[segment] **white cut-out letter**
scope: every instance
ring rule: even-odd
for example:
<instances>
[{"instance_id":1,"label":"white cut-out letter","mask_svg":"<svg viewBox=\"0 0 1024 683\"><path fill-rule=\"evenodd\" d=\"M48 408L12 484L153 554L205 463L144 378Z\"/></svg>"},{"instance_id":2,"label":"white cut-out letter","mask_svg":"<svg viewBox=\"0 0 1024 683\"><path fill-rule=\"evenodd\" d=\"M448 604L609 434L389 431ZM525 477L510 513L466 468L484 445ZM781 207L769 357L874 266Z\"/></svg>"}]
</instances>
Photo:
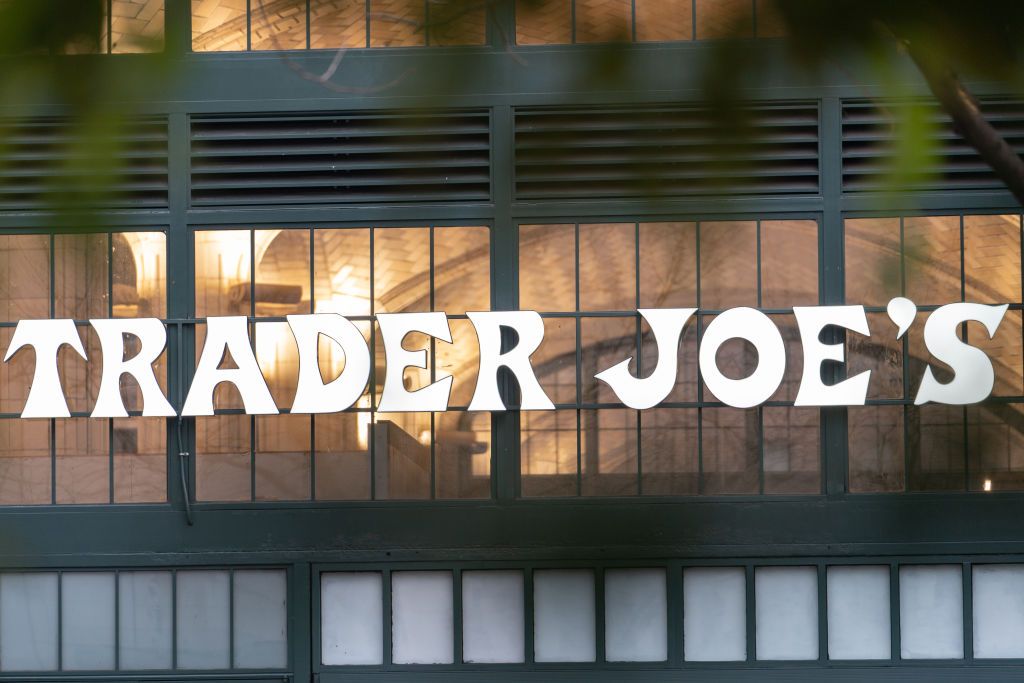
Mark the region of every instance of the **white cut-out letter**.
<instances>
[{"instance_id":1,"label":"white cut-out letter","mask_svg":"<svg viewBox=\"0 0 1024 683\"><path fill-rule=\"evenodd\" d=\"M23 320L18 323L4 359L5 363L23 346L32 346L35 352L35 365L33 379L21 418L52 418L69 417L70 413L61 385L57 365L57 355L62 346L67 345L76 351L83 359L87 358L81 339L72 320Z\"/></svg>"},{"instance_id":2,"label":"white cut-out letter","mask_svg":"<svg viewBox=\"0 0 1024 683\"><path fill-rule=\"evenodd\" d=\"M480 361L477 384L468 411L505 411L506 407L500 396L497 383L497 373L500 367L506 367L516 378L520 389L522 410L552 410L554 406L539 384L530 362L530 356L537 350L544 338L543 319L534 311L467 312L479 339ZM516 345L505 353L501 353L501 327L513 329L518 337Z\"/></svg>"},{"instance_id":3,"label":"white cut-out letter","mask_svg":"<svg viewBox=\"0 0 1024 683\"><path fill-rule=\"evenodd\" d=\"M821 331L828 326L838 326L866 336L870 334L864 306L821 306L817 307L793 307L800 333L803 351L803 370L801 383L793 405L800 406L836 406L865 404L870 376L870 369L833 385L826 385L821 380L821 364L827 360L845 362L844 347L843 343L827 344L820 342Z\"/></svg>"},{"instance_id":4,"label":"white cut-out letter","mask_svg":"<svg viewBox=\"0 0 1024 683\"><path fill-rule=\"evenodd\" d=\"M929 401L953 405L963 405L982 401L991 393L994 382L994 370L990 359L984 352L963 342L957 335L962 323L969 321L981 322L992 339L1009 305L994 306L971 303L955 303L940 307L929 316L925 324L924 333L925 345L933 357L949 366L954 373L954 378L944 385L937 381L930 367L926 368L918 393L915 399L915 405L921 405Z\"/></svg>"},{"instance_id":5,"label":"white cut-out letter","mask_svg":"<svg viewBox=\"0 0 1024 683\"><path fill-rule=\"evenodd\" d=\"M207 317L207 331L205 344L182 411L182 416L208 416L214 414L213 401L214 390L221 382L229 382L236 386L240 394L247 414L278 414L278 410L255 358L248 334L248 325L246 316ZM237 368L218 368L225 351L229 352Z\"/></svg>"},{"instance_id":6,"label":"white cut-out letter","mask_svg":"<svg viewBox=\"0 0 1024 683\"><path fill-rule=\"evenodd\" d=\"M639 313L650 326L658 349L658 361L654 371L646 378L641 379L632 376L629 371L629 358L595 375L596 378L608 384L622 403L633 409L646 409L655 406L668 396L676 381L678 368L678 346L683 329L697 308L681 309L637 309Z\"/></svg>"},{"instance_id":7,"label":"white cut-out letter","mask_svg":"<svg viewBox=\"0 0 1024 683\"><path fill-rule=\"evenodd\" d=\"M176 415L174 408L170 405L159 386L152 365L160 355L166 345L166 329L160 320L153 318L138 319L95 319L90 321L100 341L102 352L102 377L96 403L90 417L128 417L120 390L120 377L127 373L135 378L142 394L143 402L142 417L171 417ZM124 334L129 334L139 339L140 345L139 351L132 359L124 360Z\"/></svg>"},{"instance_id":8,"label":"white cut-out letter","mask_svg":"<svg viewBox=\"0 0 1024 683\"><path fill-rule=\"evenodd\" d=\"M341 315L333 313L302 315L287 315L287 321L295 338L298 349L299 367L297 389L290 413L328 413L339 412L352 406L362 393L368 381L371 364L369 348L358 327ZM319 338L321 334L336 342L344 353L345 363L342 374L325 385L320 371L319 358Z\"/></svg>"},{"instance_id":9,"label":"white cut-out letter","mask_svg":"<svg viewBox=\"0 0 1024 683\"><path fill-rule=\"evenodd\" d=\"M382 412L440 412L446 410L453 380L452 376L446 376L416 391L409 392L404 386L404 370L409 367L428 369L427 351L423 349L408 352L403 346L403 341L410 332L420 332L452 344L452 338L446 315L442 312L426 313L404 313L378 314L377 318L381 331L387 366L382 394L378 410Z\"/></svg>"},{"instance_id":10,"label":"white cut-out letter","mask_svg":"<svg viewBox=\"0 0 1024 683\"><path fill-rule=\"evenodd\" d=\"M699 353L699 366L706 386L720 401L732 407L747 408L755 406L767 400L779 386L784 376L786 362L784 342L778 329L768 316L761 312L747 307L737 307L717 315L702 335ZM746 339L756 348L758 356L757 366L752 374L745 378L734 380L727 377L719 370L716 358L718 350L723 343L732 338Z\"/></svg>"}]
</instances>

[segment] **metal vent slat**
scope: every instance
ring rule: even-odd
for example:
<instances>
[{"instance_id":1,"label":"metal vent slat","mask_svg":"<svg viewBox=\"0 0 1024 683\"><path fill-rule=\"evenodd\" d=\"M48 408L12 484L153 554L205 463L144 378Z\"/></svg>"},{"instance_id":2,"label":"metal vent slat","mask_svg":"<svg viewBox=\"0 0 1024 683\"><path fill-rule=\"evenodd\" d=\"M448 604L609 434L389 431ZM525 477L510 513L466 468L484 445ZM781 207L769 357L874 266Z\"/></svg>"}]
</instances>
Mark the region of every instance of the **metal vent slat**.
<instances>
[{"instance_id":1,"label":"metal vent slat","mask_svg":"<svg viewBox=\"0 0 1024 683\"><path fill-rule=\"evenodd\" d=\"M842 166L843 188L845 192L865 192L895 189L925 191L989 190L1004 187L988 166L954 129L951 120L936 104L926 104L923 114L925 120L935 127L931 134L934 145L935 162L924 181L895 188L886 173L891 168L898 132L897 123L905 103L878 103L867 101L846 101L842 107ZM982 113L1016 152L1024 156L1024 101L981 101Z\"/></svg>"},{"instance_id":2,"label":"metal vent slat","mask_svg":"<svg viewBox=\"0 0 1024 683\"><path fill-rule=\"evenodd\" d=\"M191 122L191 200L193 206L312 204L425 201L486 200L490 197L490 120L486 110L397 114L380 112L272 116L198 117Z\"/></svg>"},{"instance_id":3,"label":"metal vent slat","mask_svg":"<svg viewBox=\"0 0 1024 683\"><path fill-rule=\"evenodd\" d=\"M110 149L91 153L89 144L71 121L61 118L36 118L0 121L0 142L4 146L0 168L0 210L43 210L63 208L68 205L99 204L111 208L166 208L168 204L168 133L166 119L150 118L130 120L109 138ZM103 170L110 174L98 181L99 161L92 155L102 153Z\"/></svg>"},{"instance_id":4,"label":"metal vent slat","mask_svg":"<svg viewBox=\"0 0 1024 683\"><path fill-rule=\"evenodd\" d=\"M694 107L666 106L630 108L518 109L515 114L516 190L517 199L569 199L730 194L811 194L819 192L819 110L814 102L747 107L744 111L750 134L741 140L725 138L711 111Z\"/></svg>"}]
</instances>

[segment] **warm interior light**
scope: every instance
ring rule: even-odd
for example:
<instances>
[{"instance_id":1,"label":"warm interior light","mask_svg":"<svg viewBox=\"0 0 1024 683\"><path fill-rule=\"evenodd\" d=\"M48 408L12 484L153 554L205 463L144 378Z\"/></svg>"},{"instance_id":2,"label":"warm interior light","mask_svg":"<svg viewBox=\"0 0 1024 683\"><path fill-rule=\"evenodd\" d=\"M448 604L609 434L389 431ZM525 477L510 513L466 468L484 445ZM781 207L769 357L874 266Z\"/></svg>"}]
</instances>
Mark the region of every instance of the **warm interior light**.
<instances>
[{"instance_id":1,"label":"warm interior light","mask_svg":"<svg viewBox=\"0 0 1024 683\"><path fill-rule=\"evenodd\" d=\"M992 481L989 479L985 479L983 485L983 490L987 492L992 490Z\"/></svg>"},{"instance_id":2,"label":"warm interior light","mask_svg":"<svg viewBox=\"0 0 1024 683\"><path fill-rule=\"evenodd\" d=\"M165 247L165 237L163 233L141 232L127 232L122 234L131 249L136 271L136 289L140 300L156 300L162 295L164 275Z\"/></svg>"},{"instance_id":3,"label":"warm interior light","mask_svg":"<svg viewBox=\"0 0 1024 683\"><path fill-rule=\"evenodd\" d=\"M372 413L365 411L356 413L357 427L357 441L358 445L361 450L368 448L369 436L368 430L371 423ZM357 401L356 406L360 408L369 408L369 396L363 396Z\"/></svg>"}]
</instances>

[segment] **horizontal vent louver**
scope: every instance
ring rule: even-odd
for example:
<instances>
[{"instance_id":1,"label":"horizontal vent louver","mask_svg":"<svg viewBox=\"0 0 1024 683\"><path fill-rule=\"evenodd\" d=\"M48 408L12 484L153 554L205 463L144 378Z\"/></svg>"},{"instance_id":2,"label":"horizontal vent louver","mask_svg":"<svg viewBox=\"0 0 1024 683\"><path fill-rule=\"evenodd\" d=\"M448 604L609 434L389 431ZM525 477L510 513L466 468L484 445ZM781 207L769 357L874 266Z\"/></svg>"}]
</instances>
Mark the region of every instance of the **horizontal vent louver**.
<instances>
[{"instance_id":1,"label":"horizontal vent louver","mask_svg":"<svg viewBox=\"0 0 1024 683\"><path fill-rule=\"evenodd\" d=\"M291 115L193 119L191 127L191 173L192 205L200 206L268 204L312 204L486 200L490 197L489 150L489 118L485 111L392 114L368 113L299 116Z\"/></svg>"},{"instance_id":2,"label":"horizontal vent louver","mask_svg":"<svg viewBox=\"0 0 1024 683\"><path fill-rule=\"evenodd\" d=\"M108 131L84 131L68 119L48 119L26 119L0 122L0 210L45 210L78 209L91 205L116 208L164 208L168 206L168 135L166 119L133 120Z\"/></svg>"},{"instance_id":3,"label":"horizontal vent louver","mask_svg":"<svg viewBox=\"0 0 1024 683\"><path fill-rule=\"evenodd\" d=\"M935 165L927 176L912 186L892 187L894 177L888 174L894 160L896 136L901 134L899 122L904 116L899 103L888 104L883 107L871 102L846 102L842 109L842 133L843 187L846 192L877 191L891 189L944 191L1002 189L1003 185L976 153L954 130L951 119L936 105L924 106L921 118L931 126L934 144ZM990 101L981 103L984 116L1018 154L1024 154L1024 102Z\"/></svg>"},{"instance_id":4,"label":"horizontal vent louver","mask_svg":"<svg viewBox=\"0 0 1024 683\"><path fill-rule=\"evenodd\" d=\"M790 104L744 108L742 125L734 131L717 123L711 110L677 106L573 109L518 109L515 116L516 194L519 199L683 196L733 194L792 194L819 192L818 113L816 104Z\"/></svg>"}]
</instances>

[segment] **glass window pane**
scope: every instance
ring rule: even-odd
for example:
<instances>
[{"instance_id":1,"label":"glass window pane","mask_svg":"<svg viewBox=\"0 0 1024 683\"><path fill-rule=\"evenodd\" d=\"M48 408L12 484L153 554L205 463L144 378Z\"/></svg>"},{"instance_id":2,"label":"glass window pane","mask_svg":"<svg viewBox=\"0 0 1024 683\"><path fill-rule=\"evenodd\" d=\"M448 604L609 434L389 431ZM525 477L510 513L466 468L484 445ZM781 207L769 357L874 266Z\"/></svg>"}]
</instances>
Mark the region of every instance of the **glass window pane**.
<instances>
[{"instance_id":1,"label":"glass window pane","mask_svg":"<svg viewBox=\"0 0 1024 683\"><path fill-rule=\"evenodd\" d=\"M581 428L582 484L582 495L611 496L636 495L638 491L637 424L637 411L624 409L580 410Z\"/></svg>"},{"instance_id":2,"label":"glass window pane","mask_svg":"<svg viewBox=\"0 0 1024 683\"><path fill-rule=\"evenodd\" d=\"M238 51L245 50L247 45L247 0L192 0L191 24L192 28L192 49L196 52L219 51Z\"/></svg>"},{"instance_id":3,"label":"glass window pane","mask_svg":"<svg viewBox=\"0 0 1024 683\"><path fill-rule=\"evenodd\" d=\"M172 665L172 574L166 571L132 571L119 573L119 658L120 668L126 670L169 669Z\"/></svg>"},{"instance_id":4,"label":"glass window pane","mask_svg":"<svg viewBox=\"0 0 1024 683\"><path fill-rule=\"evenodd\" d=\"M906 416L908 459L908 478L910 490L965 490L964 408L959 406L928 404L921 406L908 406Z\"/></svg>"},{"instance_id":5,"label":"glass window pane","mask_svg":"<svg viewBox=\"0 0 1024 683\"><path fill-rule=\"evenodd\" d=\"M575 38L577 43L597 42L630 41L632 36L632 3L628 0L575 0Z\"/></svg>"},{"instance_id":6,"label":"glass window pane","mask_svg":"<svg viewBox=\"0 0 1024 683\"><path fill-rule=\"evenodd\" d=\"M698 334L698 316L693 316L686 323L681 336L680 348L675 350L678 364L675 384L665 401L673 402L691 402L697 400L698 348L697 340ZM657 346L653 333L646 321L641 321L641 355L643 362L643 372L645 376L657 366L660 350ZM710 318L705 318L704 325L710 323Z\"/></svg>"},{"instance_id":7,"label":"glass window pane","mask_svg":"<svg viewBox=\"0 0 1024 683\"><path fill-rule=\"evenodd\" d=\"M759 492L760 432L758 409L711 408L704 410L702 418L703 490L705 494L729 494L742 493L755 494Z\"/></svg>"},{"instance_id":8,"label":"glass window pane","mask_svg":"<svg viewBox=\"0 0 1024 683\"><path fill-rule=\"evenodd\" d=\"M519 230L519 306L521 310L552 311L576 311L575 227L571 225L522 225Z\"/></svg>"},{"instance_id":9,"label":"glass window pane","mask_svg":"<svg viewBox=\"0 0 1024 683\"><path fill-rule=\"evenodd\" d=\"M230 594L229 583L229 572L221 570L191 570L176 572L176 627L177 667L184 669L225 669L230 666L229 615Z\"/></svg>"},{"instance_id":10,"label":"glass window pane","mask_svg":"<svg viewBox=\"0 0 1024 683\"><path fill-rule=\"evenodd\" d=\"M967 341L985 352L992 362L995 375L992 396L1019 396L1024 393L1024 350L1022 346L1024 328L1021 311L1007 310L995 335L990 339L987 331L981 323L971 321L967 325Z\"/></svg>"},{"instance_id":11,"label":"glass window pane","mask_svg":"<svg viewBox=\"0 0 1024 683\"><path fill-rule=\"evenodd\" d=\"M256 417L255 500L309 500L311 493L311 458L310 454L311 438L311 419L309 415L297 414L263 415Z\"/></svg>"},{"instance_id":12,"label":"glass window pane","mask_svg":"<svg viewBox=\"0 0 1024 683\"><path fill-rule=\"evenodd\" d=\"M724 309L740 306L757 306L757 224L752 221L727 221L723 222L701 222L700 227L700 265L701 309Z\"/></svg>"},{"instance_id":13,"label":"glass window pane","mask_svg":"<svg viewBox=\"0 0 1024 683\"><path fill-rule=\"evenodd\" d=\"M524 584L522 572L517 570L503 571L466 571L462 573L463 645L463 658L466 663L520 663L524 661Z\"/></svg>"},{"instance_id":14,"label":"glass window pane","mask_svg":"<svg viewBox=\"0 0 1024 683\"><path fill-rule=\"evenodd\" d=\"M486 498L490 496L491 425L490 414L485 412L449 411L435 414L435 436L436 498L444 499Z\"/></svg>"},{"instance_id":15,"label":"glass window pane","mask_svg":"<svg viewBox=\"0 0 1024 683\"><path fill-rule=\"evenodd\" d=\"M636 40L641 41L670 41L691 40L693 36L693 13L692 0L635 0L636 30Z\"/></svg>"},{"instance_id":16,"label":"glass window pane","mask_svg":"<svg viewBox=\"0 0 1024 683\"><path fill-rule=\"evenodd\" d=\"M684 657L686 661L740 661L746 659L746 592L745 573L743 567L691 567L684 569L683 585Z\"/></svg>"},{"instance_id":17,"label":"glass window pane","mask_svg":"<svg viewBox=\"0 0 1024 683\"><path fill-rule=\"evenodd\" d=\"M711 39L753 37L753 4L752 0L696 0L697 39L702 40Z\"/></svg>"},{"instance_id":18,"label":"glass window pane","mask_svg":"<svg viewBox=\"0 0 1024 683\"><path fill-rule=\"evenodd\" d=\"M531 364L541 386L551 401L556 404L575 403L577 394L576 369L576 320L571 318L544 318L545 337L539 348L531 357Z\"/></svg>"},{"instance_id":19,"label":"glass window pane","mask_svg":"<svg viewBox=\"0 0 1024 683\"><path fill-rule=\"evenodd\" d=\"M426 228L385 228L374 230L374 296L376 313L430 311L430 230Z\"/></svg>"},{"instance_id":20,"label":"glass window pane","mask_svg":"<svg viewBox=\"0 0 1024 683\"><path fill-rule=\"evenodd\" d=\"M795 401L802 380L803 366L803 342L794 316L789 314L773 314L768 316L781 334L785 349L785 370L781 384L769 400ZM751 373L754 365L751 365ZM751 362L755 361L751 357ZM726 348L724 344L722 348Z\"/></svg>"},{"instance_id":21,"label":"glass window pane","mask_svg":"<svg viewBox=\"0 0 1024 683\"><path fill-rule=\"evenodd\" d=\"M656 408L641 412L642 493L646 495L696 495L699 491L697 409L665 408Z\"/></svg>"},{"instance_id":22,"label":"glass window pane","mask_svg":"<svg viewBox=\"0 0 1024 683\"><path fill-rule=\"evenodd\" d=\"M130 318L149 317L166 318L166 239L164 233L152 232L129 232L125 233L115 233L112 237L113 316Z\"/></svg>"},{"instance_id":23,"label":"glass window pane","mask_svg":"<svg viewBox=\"0 0 1024 683\"><path fill-rule=\"evenodd\" d=\"M51 503L51 469L49 420L27 420L15 419L0 419L0 504L10 505L43 504Z\"/></svg>"},{"instance_id":24,"label":"glass window pane","mask_svg":"<svg viewBox=\"0 0 1024 683\"><path fill-rule=\"evenodd\" d=\"M291 407L298 383L299 361L297 344L287 322L255 322L255 355L264 379L278 408L286 409Z\"/></svg>"},{"instance_id":25,"label":"glass window pane","mask_svg":"<svg viewBox=\"0 0 1024 683\"><path fill-rule=\"evenodd\" d=\"M50 252L48 235L0 235L0 320L13 322L25 319L41 319L49 317L50 287Z\"/></svg>"},{"instance_id":26,"label":"glass window pane","mask_svg":"<svg viewBox=\"0 0 1024 683\"><path fill-rule=\"evenodd\" d=\"M287 664L287 576L285 570L238 570L233 573L233 629L234 667L239 668L285 668Z\"/></svg>"},{"instance_id":27,"label":"glass window pane","mask_svg":"<svg viewBox=\"0 0 1024 683\"><path fill-rule=\"evenodd\" d=\"M572 42L572 0L516 0L515 10L516 14L516 43L520 45L551 44L567 44Z\"/></svg>"},{"instance_id":28,"label":"glass window pane","mask_svg":"<svg viewBox=\"0 0 1024 683\"><path fill-rule=\"evenodd\" d=\"M250 315L251 234L246 230L232 231L218 230L214 231L200 231L195 233L195 305L197 317L225 315Z\"/></svg>"},{"instance_id":29,"label":"glass window pane","mask_svg":"<svg viewBox=\"0 0 1024 683\"><path fill-rule=\"evenodd\" d=\"M370 229L317 229L314 233L314 271L315 305L317 313L332 312L350 316L367 316L371 314L370 273Z\"/></svg>"},{"instance_id":30,"label":"glass window pane","mask_svg":"<svg viewBox=\"0 0 1024 683\"><path fill-rule=\"evenodd\" d=\"M640 228L640 306L646 308L677 308L697 306L696 285L696 225L692 223L641 223ZM662 0L656 0L660 8Z\"/></svg>"},{"instance_id":31,"label":"glass window pane","mask_svg":"<svg viewBox=\"0 0 1024 683\"><path fill-rule=\"evenodd\" d=\"M1021 300L1021 218L1017 214L988 216L964 216L964 256L966 301L982 303L998 303L1017 302Z\"/></svg>"},{"instance_id":32,"label":"glass window pane","mask_svg":"<svg viewBox=\"0 0 1024 683\"><path fill-rule=\"evenodd\" d=\"M376 572L346 572L342 573L324 573L321 578L321 648L323 665L380 665L383 661L383 586L381 574Z\"/></svg>"},{"instance_id":33,"label":"glass window pane","mask_svg":"<svg viewBox=\"0 0 1024 683\"><path fill-rule=\"evenodd\" d=\"M251 3L251 50L300 50L306 48L306 0L278 0L272 3L267 0L257 0Z\"/></svg>"},{"instance_id":34,"label":"glass window pane","mask_svg":"<svg viewBox=\"0 0 1024 683\"><path fill-rule=\"evenodd\" d=\"M196 440L197 444L196 473L196 499L200 501L243 501L251 499L251 471L250 440L251 418L246 415L219 415L196 418Z\"/></svg>"},{"instance_id":35,"label":"glass window pane","mask_svg":"<svg viewBox=\"0 0 1024 683\"><path fill-rule=\"evenodd\" d=\"M763 445L764 493L816 494L821 492L820 410L816 408L763 407Z\"/></svg>"},{"instance_id":36,"label":"glass window pane","mask_svg":"<svg viewBox=\"0 0 1024 683\"><path fill-rule=\"evenodd\" d=\"M167 421L162 418L150 418L133 417L114 420L114 501L120 503L150 503L167 502Z\"/></svg>"},{"instance_id":37,"label":"glass window pane","mask_svg":"<svg viewBox=\"0 0 1024 683\"><path fill-rule=\"evenodd\" d=\"M312 49L339 48L358 48L367 46L366 39L367 20L365 0L310 0L310 45Z\"/></svg>"},{"instance_id":38,"label":"glass window pane","mask_svg":"<svg viewBox=\"0 0 1024 683\"><path fill-rule=\"evenodd\" d=\"M256 230L254 234L256 261L255 309L256 316L279 317L295 313L310 313L310 235L308 230L301 229L283 230Z\"/></svg>"},{"instance_id":39,"label":"glass window pane","mask_svg":"<svg viewBox=\"0 0 1024 683\"><path fill-rule=\"evenodd\" d=\"M431 496L431 447L432 431L429 413L375 413L372 444L374 451L374 496L379 499L425 499Z\"/></svg>"},{"instance_id":40,"label":"glass window pane","mask_svg":"<svg viewBox=\"0 0 1024 683\"><path fill-rule=\"evenodd\" d=\"M628 311L636 308L636 226L632 223L602 224L579 225L579 294L580 310L605 311L611 310ZM569 253L563 253L562 258L568 258Z\"/></svg>"},{"instance_id":41,"label":"glass window pane","mask_svg":"<svg viewBox=\"0 0 1024 683\"><path fill-rule=\"evenodd\" d=\"M479 364L479 344L473 324L469 320L459 319L449 319L448 324L452 335L453 343L449 344L442 341L435 341L435 356L437 367L437 379L449 375L454 377L448 403L449 408L468 406L476 389Z\"/></svg>"},{"instance_id":42,"label":"glass window pane","mask_svg":"<svg viewBox=\"0 0 1024 683\"><path fill-rule=\"evenodd\" d=\"M372 417L370 411L315 415L316 500L364 500L370 498L370 465L369 440Z\"/></svg>"},{"instance_id":43,"label":"glass window pane","mask_svg":"<svg viewBox=\"0 0 1024 683\"><path fill-rule=\"evenodd\" d=\"M1024 408L1023 404L987 402L979 405L967 407L968 470L970 474L969 489L977 491L1024 490L1024 434L1016 427L1024 417Z\"/></svg>"},{"instance_id":44,"label":"glass window pane","mask_svg":"<svg viewBox=\"0 0 1024 683\"><path fill-rule=\"evenodd\" d=\"M870 335L861 335L851 331L846 332L847 346L847 376L852 378L866 371L870 371L867 399L890 398L903 398L903 341L896 338L897 329L885 313L866 313Z\"/></svg>"},{"instance_id":45,"label":"glass window pane","mask_svg":"<svg viewBox=\"0 0 1024 683\"><path fill-rule=\"evenodd\" d=\"M864 406L848 408L849 487L851 492L898 492L904 490L904 406Z\"/></svg>"},{"instance_id":46,"label":"glass window pane","mask_svg":"<svg viewBox=\"0 0 1024 683\"><path fill-rule=\"evenodd\" d=\"M420 0L370 0L370 47L381 47L421 46L425 44L425 3Z\"/></svg>"},{"instance_id":47,"label":"glass window pane","mask_svg":"<svg viewBox=\"0 0 1024 683\"><path fill-rule=\"evenodd\" d=\"M666 661L668 652L667 631L667 608L666 574L664 569L609 569L604 573L605 595L605 637L606 659L610 661L640 661L649 662Z\"/></svg>"},{"instance_id":48,"label":"glass window pane","mask_svg":"<svg viewBox=\"0 0 1024 683\"><path fill-rule=\"evenodd\" d=\"M54 237L54 311L56 318L69 318L81 320L109 317L108 276L108 243L109 237L106 233L58 235Z\"/></svg>"},{"instance_id":49,"label":"glass window pane","mask_svg":"<svg viewBox=\"0 0 1024 683\"><path fill-rule=\"evenodd\" d=\"M393 662L397 664L449 664L453 662L454 650L453 621L453 583L451 571L401 571L392 573L392 606Z\"/></svg>"},{"instance_id":50,"label":"glass window pane","mask_svg":"<svg viewBox=\"0 0 1024 683\"><path fill-rule=\"evenodd\" d=\"M523 496L567 496L576 495L578 491L577 428L577 412L573 410L557 410L553 411L521 412L520 417L521 422L520 431L521 484Z\"/></svg>"},{"instance_id":51,"label":"glass window pane","mask_svg":"<svg viewBox=\"0 0 1024 683\"><path fill-rule=\"evenodd\" d=\"M778 9L777 1L773 0L755 0L756 24L756 37L761 38L778 38L787 36L787 27Z\"/></svg>"},{"instance_id":52,"label":"glass window pane","mask_svg":"<svg viewBox=\"0 0 1024 683\"><path fill-rule=\"evenodd\" d=\"M55 572L41 573L5 573L0 576L0 671L51 671L57 669L58 658L58 576Z\"/></svg>"},{"instance_id":53,"label":"glass window pane","mask_svg":"<svg viewBox=\"0 0 1024 683\"><path fill-rule=\"evenodd\" d=\"M580 322L581 327L582 363L581 371L582 387L582 403L621 403L608 383L597 379L595 375L627 359L631 359L630 370L632 375L637 376L636 360L637 356L637 316L630 317L608 317L582 318Z\"/></svg>"},{"instance_id":54,"label":"glass window pane","mask_svg":"<svg viewBox=\"0 0 1024 683\"><path fill-rule=\"evenodd\" d=\"M240 392L234 383L225 381L216 385L213 392L213 406L215 410L226 409L241 409L245 406L242 401ZM197 363L205 349L206 335L206 323L200 323L195 325L195 356ZM237 369L237 364L229 350L220 361L218 365L218 369ZM250 338L254 337L254 324L249 324Z\"/></svg>"},{"instance_id":55,"label":"glass window pane","mask_svg":"<svg viewBox=\"0 0 1024 683\"><path fill-rule=\"evenodd\" d=\"M592 570L538 570L533 573L534 591L534 651L536 662L594 662L596 657L594 576Z\"/></svg>"},{"instance_id":56,"label":"glass window pane","mask_svg":"<svg viewBox=\"0 0 1024 683\"><path fill-rule=\"evenodd\" d=\"M828 653L831 660L889 659L891 650L890 627L890 583L889 568L885 566L832 566L827 568L827 589Z\"/></svg>"},{"instance_id":57,"label":"glass window pane","mask_svg":"<svg viewBox=\"0 0 1024 683\"><path fill-rule=\"evenodd\" d=\"M756 646L757 660L817 660L819 649L818 618L818 579L816 567L759 567L755 569Z\"/></svg>"},{"instance_id":58,"label":"glass window pane","mask_svg":"<svg viewBox=\"0 0 1024 683\"><path fill-rule=\"evenodd\" d=\"M64 346L58 354L57 364L60 381L70 411L83 412L92 410L98 395L102 367L101 363L88 361L73 350ZM100 359L102 355L99 339L92 327L87 325L76 326L88 359ZM99 317L107 317L106 313Z\"/></svg>"},{"instance_id":59,"label":"glass window pane","mask_svg":"<svg viewBox=\"0 0 1024 683\"><path fill-rule=\"evenodd\" d=\"M931 216L927 217L905 217L904 222L904 265L906 281L906 296L919 305L928 304L943 304L961 300L961 277L960 260L961 254L960 231L960 220L958 216Z\"/></svg>"},{"instance_id":60,"label":"glass window pane","mask_svg":"<svg viewBox=\"0 0 1024 683\"><path fill-rule=\"evenodd\" d=\"M452 45L483 45L486 41L486 5L482 4L474 5L466 3L462 0L434 0L428 4L429 14L429 45L447 46Z\"/></svg>"},{"instance_id":61,"label":"glass window pane","mask_svg":"<svg viewBox=\"0 0 1024 683\"><path fill-rule=\"evenodd\" d=\"M845 278L846 302L854 305L885 306L891 298L901 295L901 262L899 218L867 218L863 219L848 219L844 221L845 243Z\"/></svg>"},{"instance_id":62,"label":"glass window pane","mask_svg":"<svg viewBox=\"0 0 1024 683\"><path fill-rule=\"evenodd\" d=\"M975 658L983 659L996 658L1024 658L1024 565L1017 564L989 565L980 564L972 566L973 620L973 653Z\"/></svg>"},{"instance_id":63,"label":"glass window pane","mask_svg":"<svg viewBox=\"0 0 1024 683\"><path fill-rule=\"evenodd\" d=\"M118 53L158 52L163 50L164 42L164 0L112 0L111 9L111 52Z\"/></svg>"},{"instance_id":64,"label":"glass window pane","mask_svg":"<svg viewBox=\"0 0 1024 683\"><path fill-rule=\"evenodd\" d=\"M61 575L61 646L62 650L61 665L64 670L113 670L115 666L115 574L111 572L72 572Z\"/></svg>"},{"instance_id":65,"label":"glass window pane","mask_svg":"<svg viewBox=\"0 0 1024 683\"><path fill-rule=\"evenodd\" d=\"M56 457L56 503L108 503L110 499L109 479L110 469L110 447L109 434L110 424L108 420L85 418L55 419Z\"/></svg>"},{"instance_id":66,"label":"glass window pane","mask_svg":"<svg viewBox=\"0 0 1024 683\"><path fill-rule=\"evenodd\" d=\"M434 229L434 311L443 311L451 315L474 311L490 310L490 231L484 227L446 227Z\"/></svg>"},{"instance_id":67,"label":"glass window pane","mask_svg":"<svg viewBox=\"0 0 1024 683\"><path fill-rule=\"evenodd\" d=\"M961 567L956 565L900 566L899 575L901 655L902 659L960 659L964 657L963 626L963 587Z\"/></svg>"},{"instance_id":68,"label":"glass window pane","mask_svg":"<svg viewBox=\"0 0 1024 683\"><path fill-rule=\"evenodd\" d=\"M819 304L818 285L818 227L816 221L804 220L788 220L784 221L762 221L761 226L761 270L762 306L766 308L789 308L793 306L810 306Z\"/></svg>"}]
</instances>

